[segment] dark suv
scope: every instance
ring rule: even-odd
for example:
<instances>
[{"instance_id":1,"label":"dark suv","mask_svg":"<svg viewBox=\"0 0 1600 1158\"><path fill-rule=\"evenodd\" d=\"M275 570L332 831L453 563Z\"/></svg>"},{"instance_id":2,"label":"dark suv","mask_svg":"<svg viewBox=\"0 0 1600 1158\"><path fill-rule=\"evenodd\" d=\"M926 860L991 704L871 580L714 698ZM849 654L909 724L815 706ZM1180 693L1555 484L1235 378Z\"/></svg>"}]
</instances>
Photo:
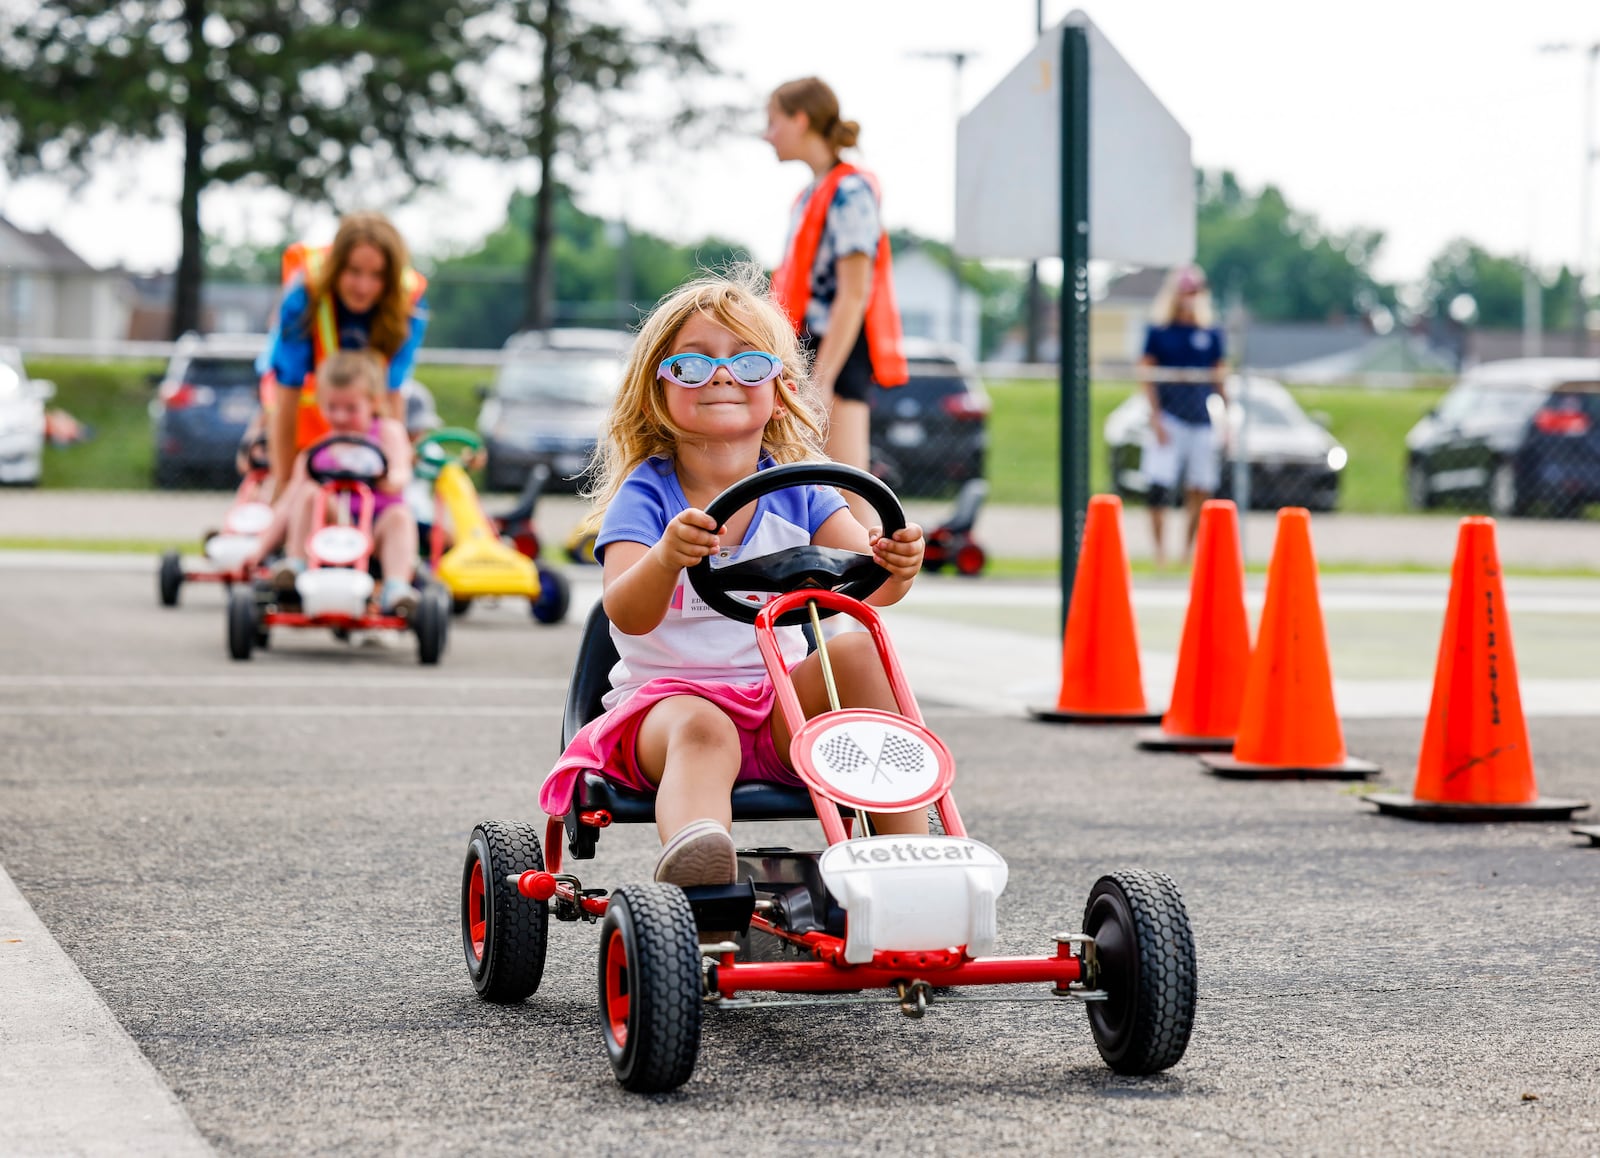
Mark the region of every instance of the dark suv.
<instances>
[{"instance_id":1,"label":"dark suv","mask_svg":"<svg viewBox=\"0 0 1600 1158\"><path fill-rule=\"evenodd\" d=\"M151 378L158 391L150 406L154 438L154 479L157 487L234 487L239 480L234 457L247 426L259 407L259 376L253 363L267 342L266 335L186 335L180 338L166 371Z\"/></svg>"},{"instance_id":2,"label":"dark suv","mask_svg":"<svg viewBox=\"0 0 1600 1158\"><path fill-rule=\"evenodd\" d=\"M990 400L972 364L952 348L907 339L906 344L910 381L895 388L873 388L870 431L872 471L901 495L952 495L966 480L984 477Z\"/></svg>"},{"instance_id":3,"label":"dark suv","mask_svg":"<svg viewBox=\"0 0 1600 1158\"><path fill-rule=\"evenodd\" d=\"M1424 510L1447 500L1486 508L1499 518L1541 512L1569 518L1581 515L1590 502L1600 502L1600 359L1532 358L1486 363L1470 371L1407 435L1406 489L1409 505Z\"/></svg>"}]
</instances>

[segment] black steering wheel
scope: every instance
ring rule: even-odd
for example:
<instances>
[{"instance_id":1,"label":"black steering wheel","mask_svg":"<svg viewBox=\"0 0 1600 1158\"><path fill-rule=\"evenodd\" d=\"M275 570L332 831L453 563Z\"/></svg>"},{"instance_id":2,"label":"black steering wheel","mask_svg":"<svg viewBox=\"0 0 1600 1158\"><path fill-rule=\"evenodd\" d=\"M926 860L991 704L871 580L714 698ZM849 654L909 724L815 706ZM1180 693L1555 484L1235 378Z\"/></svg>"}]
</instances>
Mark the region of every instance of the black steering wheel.
<instances>
[{"instance_id":1,"label":"black steering wheel","mask_svg":"<svg viewBox=\"0 0 1600 1158\"><path fill-rule=\"evenodd\" d=\"M784 549L724 566L713 567L709 556L686 571L695 592L714 610L730 618L753 624L763 605L734 596L733 592L783 593L805 588L829 589L862 601L891 576L870 553L807 545ZM766 495L783 489L812 485L831 486L866 498L880 518L883 534L887 537L906 526L905 514L892 490L877 478L858 469L834 463L799 463L763 469L726 489L705 510L722 527L738 510ZM810 622L808 609L796 609L779 618L780 625L795 626ZM831 609L818 609L823 619L838 613Z\"/></svg>"},{"instance_id":2,"label":"black steering wheel","mask_svg":"<svg viewBox=\"0 0 1600 1158\"><path fill-rule=\"evenodd\" d=\"M374 485L388 474L389 466L386 456L378 445L364 436L348 434L335 434L324 438L306 449L307 472L317 483L356 482ZM341 445L358 449L328 456L337 460L332 464L317 465L318 456Z\"/></svg>"},{"instance_id":3,"label":"black steering wheel","mask_svg":"<svg viewBox=\"0 0 1600 1158\"><path fill-rule=\"evenodd\" d=\"M268 454L268 439L263 433L241 444L241 448L244 452L247 465L253 470L264 471L270 471L271 463Z\"/></svg>"}]
</instances>

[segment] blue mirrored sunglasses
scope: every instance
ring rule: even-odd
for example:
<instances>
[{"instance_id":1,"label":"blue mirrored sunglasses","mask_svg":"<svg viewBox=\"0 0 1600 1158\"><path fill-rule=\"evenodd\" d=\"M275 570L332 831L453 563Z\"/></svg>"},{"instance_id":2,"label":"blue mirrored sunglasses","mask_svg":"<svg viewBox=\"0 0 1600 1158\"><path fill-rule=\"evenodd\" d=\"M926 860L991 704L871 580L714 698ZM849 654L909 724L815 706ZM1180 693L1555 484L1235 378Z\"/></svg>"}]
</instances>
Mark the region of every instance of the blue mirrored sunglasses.
<instances>
[{"instance_id":1,"label":"blue mirrored sunglasses","mask_svg":"<svg viewBox=\"0 0 1600 1158\"><path fill-rule=\"evenodd\" d=\"M711 380L719 366L726 366L734 379L744 386L755 387L776 378L782 371L782 361L775 355L761 351L749 351L727 358L715 358L695 353L683 353L665 359L659 366L658 375L684 388L697 388L706 384Z\"/></svg>"}]
</instances>

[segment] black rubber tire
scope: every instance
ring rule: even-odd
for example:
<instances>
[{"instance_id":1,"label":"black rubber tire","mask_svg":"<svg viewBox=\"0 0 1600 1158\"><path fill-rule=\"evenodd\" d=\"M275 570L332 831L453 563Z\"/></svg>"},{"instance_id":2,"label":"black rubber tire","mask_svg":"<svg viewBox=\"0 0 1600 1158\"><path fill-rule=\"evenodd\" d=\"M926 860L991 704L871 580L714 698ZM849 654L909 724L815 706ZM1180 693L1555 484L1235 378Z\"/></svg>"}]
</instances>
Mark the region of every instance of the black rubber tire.
<instances>
[{"instance_id":1,"label":"black rubber tire","mask_svg":"<svg viewBox=\"0 0 1600 1158\"><path fill-rule=\"evenodd\" d=\"M446 648L450 615L448 596L438 586L430 586L423 590L412 614L412 628L417 638L419 663L423 665L436 665Z\"/></svg>"},{"instance_id":2,"label":"black rubber tire","mask_svg":"<svg viewBox=\"0 0 1600 1158\"><path fill-rule=\"evenodd\" d=\"M1180 891L1170 877L1160 872L1124 870L1102 876L1090 892L1082 928L1095 939L1099 968L1098 987L1109 993L1107 1000L1086 1005L1093 1035L1102 1058L1117 1074L1148 1075L1170 1068L1183 1057L1193 1026L1197 992L1195 950L1191 927Z\"/></svg>"},{"instance_id":3,"label":"black rubber tire","mask_svg":"<svg viewBox=\"0 0 1600 1158\"><path fill-rule=\"evenodd\" d=\"M620 887L612 894L601 926L598 992L602 1034L615 1076L624 1089L641 1093L666 1092L684 1084L692 1074L699 1049L703 1004L701 958L694 916L683 890L672 885L646 884ZM621 954L621 983L628 999L623 1040L619 1042L611 1022L608 994L608 972L614 951Z\"/></svg>"},{"instance_id":4,"label":"black rubber tire","mask_svg":"<svg viewBox=\"0 0 1600 1158\"><path fill-rule=\"evenodd\" d=\"M473 604L473 600L469 598L459 598L451 597L450 610L452 616L457 617L463 616L467 614L471 611Z\"/></svg>"},{"instance_id":5,"label":"black rubber tire","mask_svg":"<svg viewBox=\"0 0 1600 1158\"><path fill-rule=\"evenodd\" d=\"M537 622L546 625L554 625L564 620L569 611L571 599L571 587L565 576L558 572L539 568L538 575L541 589L538 597L530 602L530 613Z\"/></svg>"},{"instance_id":6,"label":"black rubber tire","mask_svg":"<svg viewBox=\"0 0 1600 1158\"><path fill-rule=\"evenodd\" d=\"M264 633L260 620L260 613L254 591L247 587L231 591L227 604L227 637L229 654L236 661L249 660L259 635Z\"/></svg>"},{"instance_id":7,"label":"black rubber tire","mask_svg":"<svg viewBox=\"0 0 1600 1158\"><path fill-rule=\"evenodd\" d=\"M159 596L161 605L165 607L178 606L184 574L179 553L175 551L168 551L161 556L158 577Z\"/></svg>"},{"instance_id":8,"label":"black rubber tire","mask_svg":"<svg viewBox=\"0 0 1600 1158\"><path fill-rule=\"evenodd\" d=\"M548 935L549 910L546 903L525 899L506 877L546 868L536 828L528 823L486 821L474 828L462 874L461 915L463 946L470 978L480 998L498 1004L519 1004L538 989L545 964ZM472 902L474 873L480 877L483 931L481 957L474 947Z\"/></svg>"}]
</instances>

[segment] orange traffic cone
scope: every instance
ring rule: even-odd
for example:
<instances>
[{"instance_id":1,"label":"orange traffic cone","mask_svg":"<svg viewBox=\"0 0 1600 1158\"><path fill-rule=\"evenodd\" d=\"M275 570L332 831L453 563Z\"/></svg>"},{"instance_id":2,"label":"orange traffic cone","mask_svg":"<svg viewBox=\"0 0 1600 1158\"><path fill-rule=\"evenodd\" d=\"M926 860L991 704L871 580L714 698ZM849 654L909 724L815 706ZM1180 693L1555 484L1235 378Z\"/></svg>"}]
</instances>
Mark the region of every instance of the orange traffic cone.
<instances>
[{"instance_id":1,"label":"orange traffic cone","mask_svg":"<svg viewBox=\"0 0 1600 1158\"><path fill-rule=\"evenodd\" d=\"M1237 736L1231 757L1201 757L1202 764L1216 775L1237 779L1366 779L1378 774L1377 765L1349 758L1335 707L1326 635L1318 594L1316 564L1311 542L1309 513L1303 508L1285 508L1279 511L1276 542L1269 567L1266 595L1257 641L1248 666Z\"/></svg>"},{"instance_id":2,"label":"orange traffic cone","mask_svg":"<svg viewBox=\"0 0 1600 1158\"><path fill-rule=\"evenodd\" d=\"M1201 508L1189 597L1171 700L1160 729L1141 736L1136 744L1146 750L1207 752L1232 750L1239 718L1250 651L1242 553L1236 509L1230 500L1209 500Z\"/></svg>"},{"instance_id":3,"label":"orange traffic cone","mask_svg":"<svg viewBox=\"0 0 1600 1158\"><path fill-rule=\"evenodd\" d=\"M1475 821L1568 819L1587 802L1540 797L1535 783L1496 545L1495 524L1491 518L1473 517L1461 520L1448 605L1437 661L1433 692L1412 795L1378 794L1366 797L1384 813L1426 820Z\"/></svg>"},{"instance_id":4,"label":"orange traffic cone","mask_svg":"<svg viewBox=\"0 0 1600 1158\"><path fill-rule=\"evenodd\" d=\"M1121 501L1114 495L1095 495L1090 500L1063 642L1061 686L1056 708L1028 708L1034 717L1051 722L1134 724L1159 722L1161 714L1148 711L1143 688L1136 627L1131 598L1131 576L1121 534Z\"/></svg>"}]
</instances>

